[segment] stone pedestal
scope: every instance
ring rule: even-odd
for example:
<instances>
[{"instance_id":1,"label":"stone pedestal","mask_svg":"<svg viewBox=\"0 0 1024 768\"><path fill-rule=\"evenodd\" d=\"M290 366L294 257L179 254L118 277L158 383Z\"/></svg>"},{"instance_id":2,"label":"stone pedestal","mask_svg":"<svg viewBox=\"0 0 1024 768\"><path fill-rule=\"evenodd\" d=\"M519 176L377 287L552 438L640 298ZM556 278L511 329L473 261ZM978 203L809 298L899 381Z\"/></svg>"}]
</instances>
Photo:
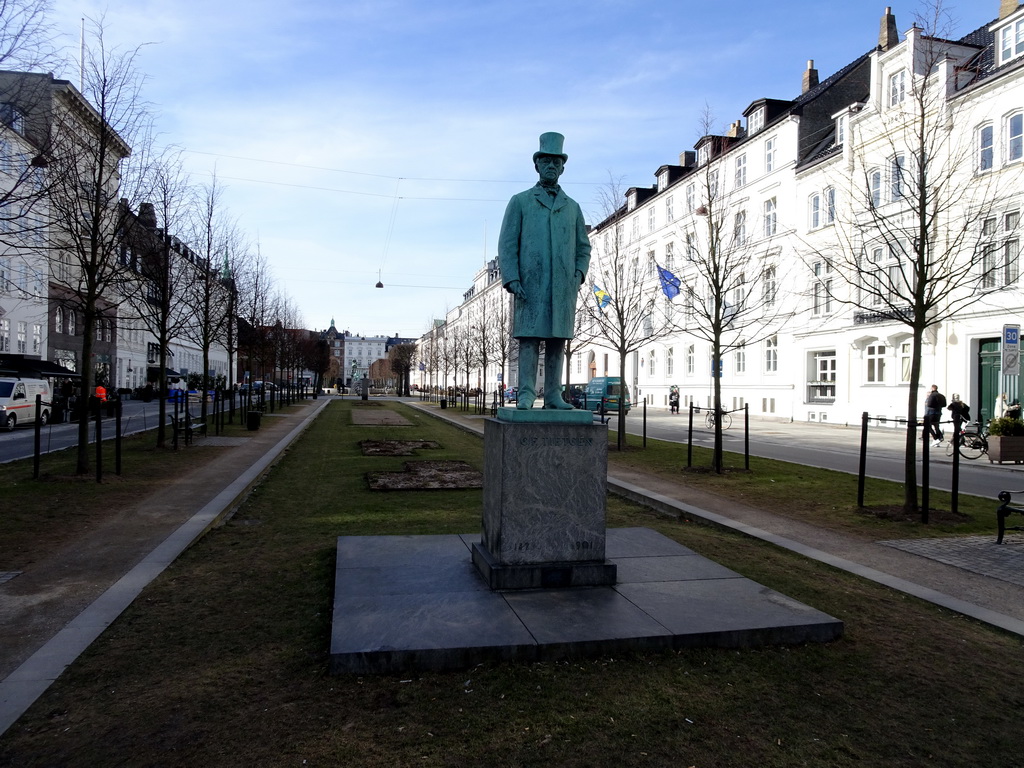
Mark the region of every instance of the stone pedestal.
<instances>
[{"instance_id":1,"label":"stone pedestal","mask_svg":"<svg viewBox=\"0 0 1024 768\"><path fill-rule=\"evenodd\" d=\"M550 420L555 412L538 410L545 418L540 423L488 419L485 424L485 455L482 542L473 545L473 562L492 589L518 589L613 585L616 579L616 566L605 561L605 518L607 475L607 428L593 423L589 413L581 420L579 411L565 412L566 420Z\"/></svg>"}]
</instances>

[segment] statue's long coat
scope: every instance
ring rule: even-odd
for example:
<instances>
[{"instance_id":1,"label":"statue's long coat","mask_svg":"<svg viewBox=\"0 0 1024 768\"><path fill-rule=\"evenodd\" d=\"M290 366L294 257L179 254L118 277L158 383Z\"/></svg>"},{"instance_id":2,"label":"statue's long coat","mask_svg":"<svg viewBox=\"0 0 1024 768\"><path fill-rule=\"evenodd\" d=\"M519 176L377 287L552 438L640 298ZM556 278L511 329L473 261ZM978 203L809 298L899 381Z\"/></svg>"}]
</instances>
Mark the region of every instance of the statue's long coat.
<instances>
[{"instance_id":1,"label":"statue's long coat","mask_svg":"<svg viewBox=\"0 0 1024 768\"><path fill-rule=\"evenodd\" d=\"M506 209L499 238L498 259L504 287L517 279L526 293L527 301L515 298L512 336L516 338L555 338L568 339L573 337L577 291L580 284L577 271L585 276L589 265L591 248L580 206L561 191L553 197L539 185L512 197Z\"/></svg>"}]
</instances>

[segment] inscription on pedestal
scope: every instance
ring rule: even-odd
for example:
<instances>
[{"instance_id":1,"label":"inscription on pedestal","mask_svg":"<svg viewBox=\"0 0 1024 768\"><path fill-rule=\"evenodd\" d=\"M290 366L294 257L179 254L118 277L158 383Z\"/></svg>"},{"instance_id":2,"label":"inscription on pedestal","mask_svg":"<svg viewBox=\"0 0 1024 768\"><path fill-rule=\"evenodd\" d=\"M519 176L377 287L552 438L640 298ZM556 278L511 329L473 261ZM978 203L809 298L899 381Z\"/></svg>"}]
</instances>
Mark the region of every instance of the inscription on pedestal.
<instances>
[{"instance_id":1,"label":"inscription on pedestal","mask_svg":"<svg viewBox=\"0 0 1024 768\"><path fill-rule=\"evenodd\" d=\"M483 543L493 564L499 566L536 564L603 563L605 556L605 510L607 463L607 430L602 424L510 423L489 419L485 426L485 463L484 480Z\"/></svg>"}]
</instances>

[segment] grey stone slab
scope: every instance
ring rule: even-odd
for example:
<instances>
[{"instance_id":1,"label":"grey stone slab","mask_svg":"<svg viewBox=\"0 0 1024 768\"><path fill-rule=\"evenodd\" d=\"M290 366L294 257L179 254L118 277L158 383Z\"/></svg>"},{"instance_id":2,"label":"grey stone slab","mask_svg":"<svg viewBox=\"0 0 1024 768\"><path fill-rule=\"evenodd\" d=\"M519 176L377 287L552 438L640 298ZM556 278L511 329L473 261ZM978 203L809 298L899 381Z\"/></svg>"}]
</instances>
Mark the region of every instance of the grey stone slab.
<instances>
[{"instance_id":1,"label":"grey stone slab","mask_svg":"<svg viewBox=\"0 0 1024 768\"><path fill-rule=\"evenodd\" d=\"M497 411L497 418L502 421L515 423L576 424L593 424L594 413L577 409L569 410L533 408L529 409L521 409L510 407L499 407Z\"/></svg>"},{"instance_id":2,"label":"grey stone slab","mask_svg":"<svg viewBox=\"0 0 1024 768\"><path fill-rule=\"evenodd\" d=\"M479 542L478 534L416 537L340 537L331 648L331 670L336 673L371 673L464 668L485 661L528 661L699 646L740 647L837 639L842 633L842 622L738 575L646 528L609 530L623 552L655 551L662 554L620 558L616 565L630 575L616 586L508 591L481 589L482 579L470 565L469 545ZM387 559L397 563L394 574L386 575Z\"/></svg>"},{"instance_id":3,"label":"grey stone slab","mask_svg":"<svg viewBox=\"0 0 1024 768\"><path fill-rule=\"evenodd\" d=\"M336 596L332 623L331 668L336 673L394 672L411 669L443 670L463 667L488 659L501 660L533 655L536 645L531 635L498 593L487 590L432 594Z\"/></svg>"},{"instance_id":4,"label":"grey stone slab","mask_svg":"<svg viewBox=\"0 0 1024 768\"><path fill-rule=\"evenodd\" d=\"M673 556L631 557L611 560L618 566L618 584L671 581L742 578L739 574L704 557L694 554Z\"/></svg>"},{"instance_id":5,"label":"grey stone slab","mask_svg":"<svg viewBox=\"0 0 1024 768\"><path fill-rule=\"evenodd\" d=\"M476 570L471 562L464 558L439 558L430 563L390 564L352 568L342 567L337 570L335 584L336 592L341 594L364 595L390 595L440 593L453 593L463 591L487 591L488 587L482 580L476 577Z\"/></svg>"},{"instance_id":6,"label":"grey stone slab","mask_svg":"<svg viewBox=\"0 0 1024 768\"><path fill-rule=\"evenodd\" d=\"M613 588L590 587L568 590L543 590L505 593L505 599L541 645L589 642L610 639L664 637L670 634L669 630Z\"/></svg>"},{"instance_id":7,"label":"grey stone slab","mask_svg":"<svg viewBox=\"0 0 1024 768\"><path fill-rule=\"evenodd\" d=\"M338 564L344 563L348 567L369 567L381 565L400 565L426 562L430 563L440 558L456 558L469 557L469 547L463 543L460 537L448 535L423 535L421 536L366 536L358 537L344 536L338 538L337 549Z\"/></svg>"},{"instance_id":8,"label":"grey stone slab","mask_svg":"<svg viewBox=\"0 0 1024 768\"><path fill-rule=\"evenodd\" d=\"M810 633L822 632L825 636L815 639L832 640L842 635L842 622L748 579L699 580L618 585L615 589L678 636L737 635L736 645L755 644L744 642L739 636L753 632L756 639L759 630L778 629L798 630L796 638L804 628Z\"/></svg>"},{"instance_id":9,"label":"grey stone slab","mask_svg":"<svg viewBox=\"0 0 1024 768\"><path fill-rule=\"evenodd\" d=\"M695 554L694 551L648 528L634 527L630 528L611 528L606 531L606 557L611 558L670 555Z\"/></svg>"}]
</instances>

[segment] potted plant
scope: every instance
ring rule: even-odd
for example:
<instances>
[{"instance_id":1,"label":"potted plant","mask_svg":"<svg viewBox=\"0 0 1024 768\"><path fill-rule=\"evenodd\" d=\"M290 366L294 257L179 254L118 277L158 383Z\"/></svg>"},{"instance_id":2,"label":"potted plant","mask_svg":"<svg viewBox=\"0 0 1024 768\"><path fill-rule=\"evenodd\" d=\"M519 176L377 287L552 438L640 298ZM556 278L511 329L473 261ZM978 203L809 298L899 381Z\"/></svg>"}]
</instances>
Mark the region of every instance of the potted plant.
<instances>
[{"instance_id":1,"label":"potted plant","mask_svg":"<svg viewBox=\"0 0 1024 768\"><path fill-rule=\"evenodd\" d=\"M989 421L988 452L990 462L998 463L1009 462L1019 463L1024 462L1024 421L1009 417L1001 417Z\"/></svg>"}]
</instances>

